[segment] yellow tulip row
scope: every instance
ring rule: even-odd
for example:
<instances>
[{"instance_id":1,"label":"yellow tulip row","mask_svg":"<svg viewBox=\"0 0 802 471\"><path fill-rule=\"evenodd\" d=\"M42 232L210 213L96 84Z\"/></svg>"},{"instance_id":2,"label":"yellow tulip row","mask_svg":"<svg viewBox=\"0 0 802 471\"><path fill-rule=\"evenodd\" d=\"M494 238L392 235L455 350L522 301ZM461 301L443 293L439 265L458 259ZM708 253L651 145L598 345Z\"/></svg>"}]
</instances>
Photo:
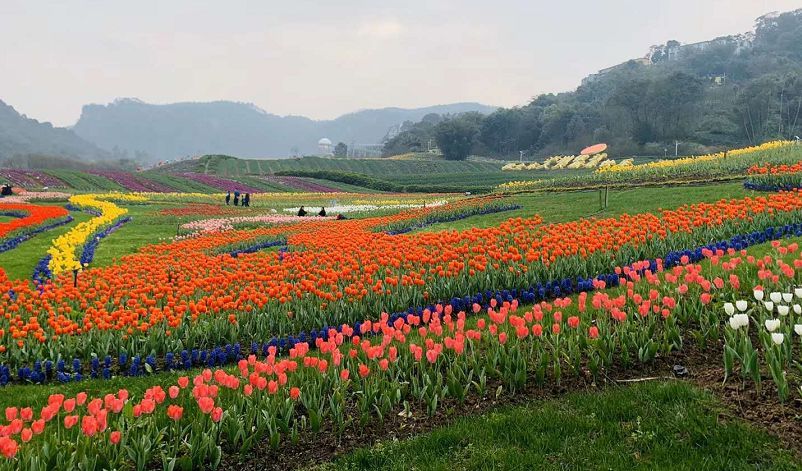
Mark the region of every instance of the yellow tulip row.
<instances>
[{"instance_id":1,"label":"yellow tulip row","mask_svg":"<svg viewBox=\"0 0 802 471\"><path fill-rule=\"evenodd\" d=\"M795 143L792 141L771 141L760 145L732 150L725 153L721 152L699 156L692 156L678 159L666 160L661 160L639 165L633 165L632 160L628 160L615 165L610 165L602 167L595 171L598 173L613 172L622 172L643 169L648 169L652 168L657 169L680 166L697 163L714 161L756 152L770 150L788 146Z\"/></svg>"},{"instance_id":2,"label":"yellow tulip row","mask_svg":"<svg viewBox=\"0 0 802 471\"><path fill-rule=\"evenodd\" d=\"M89 194L75 195L69 198L69 202L75 206L99 211L100 215L77 225L67 232L54 240L48 252L51 256L49 268L54 275L81 268L79 251L90 237L103 228L112 224L129 211L122 208L108 200L134 202L141 202L146 201L145 197L135 194L107 193L105 194Z\"/></svg>"}]
</instances>

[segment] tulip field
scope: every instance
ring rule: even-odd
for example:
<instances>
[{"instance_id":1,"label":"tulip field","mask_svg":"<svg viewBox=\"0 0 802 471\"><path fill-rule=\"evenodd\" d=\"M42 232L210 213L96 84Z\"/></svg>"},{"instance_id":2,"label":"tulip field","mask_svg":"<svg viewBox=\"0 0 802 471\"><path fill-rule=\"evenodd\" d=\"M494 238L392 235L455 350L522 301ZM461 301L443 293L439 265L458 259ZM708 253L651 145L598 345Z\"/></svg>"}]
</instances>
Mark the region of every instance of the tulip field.
<instances>
[{"instance_id":1,"label":"tulip field","mask_svg":"<svg viewBox=\"0 0 802 471\"><path fill-rule=\"evenodd\" d=\"M588 178L626 178L627 172L681 172L685 165L704 180L728 165L742 167L747 180L690 187L638 188L614 193L610 207L598 212L598 192L514 194L514 186L489 195L349 193L288 177L276 182L315 192L262 194L255 179L252 207L226 206L222 194L168 192L167 183L106 171L93 175L142 191L78 193L24 193L0 202L0 469L170 469L385 469L688 468L703 462L711 469L799 469L802 461L791 448L802 441L801 429L792 422L782 441L773 428L736 411L720 424L718 391L726 391L781 417L799 417L802 400L802 200L793 144L773 143L723 156L645 169L606 168ZM224 178L187 171L180 176L205 187L227 189ZM310 216L295 216L302 204Z\"/></svg>"}]
</instances>

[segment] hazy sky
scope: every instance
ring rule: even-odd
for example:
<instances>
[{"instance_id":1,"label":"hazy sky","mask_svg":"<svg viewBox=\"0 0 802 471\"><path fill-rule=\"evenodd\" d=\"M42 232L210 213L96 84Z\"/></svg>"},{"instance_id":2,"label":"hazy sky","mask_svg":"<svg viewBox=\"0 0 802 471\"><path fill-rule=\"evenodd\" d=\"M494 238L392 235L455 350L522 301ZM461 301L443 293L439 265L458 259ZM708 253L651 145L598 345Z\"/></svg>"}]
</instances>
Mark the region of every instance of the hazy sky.
<instances>
[{"instance_id":1,"label":"hazy sky","mask_svg":"<svg viewBox=\"0 0 802 471\"><path fill-rule=\"evenodd\" d=\"M755 18L769 11L802 8L802 0L404 0L271 1L263 0L0 0L0 98L30 117L60 125L73 125L85 103L106 103L117 97L137 97L148 102L231 100L252 102L272 113L305 115L321 120L359 109L389 106L413 107L463 101L509 106L524 104L536 94L574 89L583 76L610 65L644 55L650 45L674 39L687 43L751 29Z\"/></svg>"}]
</instances>

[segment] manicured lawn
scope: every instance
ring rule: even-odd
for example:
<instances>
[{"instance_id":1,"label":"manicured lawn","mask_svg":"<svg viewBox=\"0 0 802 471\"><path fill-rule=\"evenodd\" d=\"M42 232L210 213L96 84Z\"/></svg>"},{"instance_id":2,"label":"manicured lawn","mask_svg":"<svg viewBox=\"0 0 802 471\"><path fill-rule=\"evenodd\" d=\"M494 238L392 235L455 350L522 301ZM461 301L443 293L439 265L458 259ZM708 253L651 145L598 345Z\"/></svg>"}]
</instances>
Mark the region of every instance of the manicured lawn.
<instances>
[{"instance_id":1,"label":"manicured lawn","mask_svg":"<svg viewBox=\"0 0 802 471\"><path fill-rule=\"evenodd\" d=\"M507 470L564 469L596 470L621 469L699 469L722 470L751 469L800 469L802 462L780 446L775 438L740 421L720 419L721 405L707 393L688 383L677 381L643 383L596 392L573 393L561 398L544 401L533 401L523 406L506 407L478 417L461 418L454 423L408 440L381 443L346 455L332 463L319 466L314 470L434 470L503 469Z\"/></svg>"},{"instance_id":2,"label":"manicured lawn","mask_svg":"<svg viewBox=\"0 0 802 471\"><path fill-rule=\"evenodd\" d=\"M610 190L608 197L608 208L600 212L599 191L566 192L560 193L533 193L513 195L507 200L523 207L517 210L473 217L453 222L436 224L426 228L427 231L462 230L474 227L488 227L514 217L531 217L534 213L543 217L545 223L570 221L589 216L606 217L613 217L626 213L631 214L656 211L661 208L672 209L684 204L690 204L698 202L712 202L725 198L740 198L758 193L743 189L741 182L699 186L647 187L624 190Z\"/></svg>"}]
</instances>

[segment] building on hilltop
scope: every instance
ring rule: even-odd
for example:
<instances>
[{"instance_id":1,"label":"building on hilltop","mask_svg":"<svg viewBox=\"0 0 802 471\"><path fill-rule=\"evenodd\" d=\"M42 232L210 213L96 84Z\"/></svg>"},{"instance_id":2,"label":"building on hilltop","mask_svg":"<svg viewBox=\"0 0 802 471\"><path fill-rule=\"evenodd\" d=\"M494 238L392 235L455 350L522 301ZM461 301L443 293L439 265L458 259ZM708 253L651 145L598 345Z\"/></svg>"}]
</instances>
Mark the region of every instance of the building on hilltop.
<instances>
[{"instance_id":1,"label":"building on hilltop","mask_svg":"<svg viewBox=\"0 0 802 471\"><path fill-rule=\"evenodd\" d=\"M323 137L318 142L318 148L320 155L325 156L332 156L334 153L334 147L331 140L327 138Z\"/></svg>"}]
</instances>

